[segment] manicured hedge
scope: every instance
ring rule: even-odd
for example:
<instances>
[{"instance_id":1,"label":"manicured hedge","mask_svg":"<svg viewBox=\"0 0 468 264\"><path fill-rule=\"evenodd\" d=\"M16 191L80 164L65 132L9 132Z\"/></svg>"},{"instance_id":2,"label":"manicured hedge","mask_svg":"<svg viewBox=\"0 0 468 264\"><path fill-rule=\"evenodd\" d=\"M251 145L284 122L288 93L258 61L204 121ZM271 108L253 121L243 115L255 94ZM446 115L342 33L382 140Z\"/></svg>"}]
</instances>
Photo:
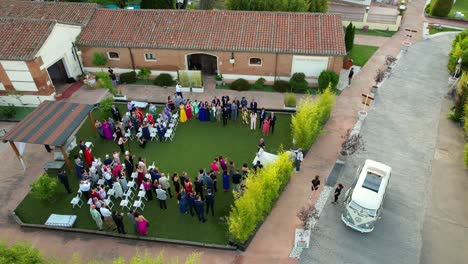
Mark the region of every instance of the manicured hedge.
<instances>
[{"instance_id":1,"label":"manicured hedge","mask_svg":"<svg viewBox=\"0 0 468 264\"><path fill-rule=\"evenodd\" d=\"M293 170L293 165L289 154L285 152L278 154L278 159L274 162L267 165L256 173L250 172L246 184L246 189L241 197L236 200L231 208L228 224L229 224L229 233L232 239L238 242L243 243L248 240L251 235L253 235L258 224L262 222L271 210L275 202L280 195L282 190L289 181Z\"/></svg>"},{"instance_id":2,"label":"manicured hedge","mask_svg":"<svg viewBox=\"0 0 468 264\"><path fill-rule=\"evenodd\" d=\"M431 14L432 16L443 17L447 17L450 12L453 5L453 0L436 0L434 4L431 9Z\"/></svg>"},{"instance_id":3,"label":"manicured hedge","mask_svg":"<svg viewBox=\"0 0 468 264\"><path fill-rule=\"evenodd\" d=\"M288 81L282 80L276 80L274 83L273 88L275 91L284 93L285 92L289 92L291 91L291 87Z\"/></svg>"},{"instance_id":4,"label":"manicured hedge","mask_svg":"<svg viewBox=\"0 0 468 264\"><path fill-rule=\"evenodd\" d=\"M289 81L289 83L294 93L305 93L308 89L308 83L305 78L305 74L301 72L298 72L293 74Z\"/></svg>"},{"instance_id":5,"label":"manicured hedge","mask_svg":"<svg viewBox=\"0 0 468 264\"><path fill-rule=\"evenodd\" d=\"M296 146L306 150L310 148L321 134L323 126L329 118L335 101L335 96L331 89L331 84L316 100L309 96L300 101L295 115L293 115L291 123L293 139Z\"/></svg>"},{"instance_id":6,"label":"manicured hedge","mask_svg":"<svg viewBox=\"0 0 468 264\"><path fill-rule=\"evenodd\" d=\"M322 91L328 87L331 82L331 88L334 89L338 83L339 81L339 75L333 71L325 70L321 72L318 79L319 89L320 90Z\"/></svg>"},{"instance_id":7,"label":"manicured hedge","mask_svg":"<svg viewBox=\"0 0 468 264\"><path fill-rule=\"evenodd\" d=\"M174 83L173 76L167 73L162 73L156 77L153 83L156 85L161 86L172 86Z\"/></svg>"},{"instance_id":8,"label":"manicured hedge","mask_svg":"<svg viewBox=\"0 0 468 264\"><path fill-rule=\"evenodd\" d=\"M130 71L132 72L128 72L120 74L120 83L131 84L136 82L137 80L137 75L135 71Z\"/></svg>"},{"instance_id":9,"label":"manicured hedge","mask_svg":"<svg viewBox=\"0 0 468 264\"><path fill-rule=\"evenodd\" d=\"M230 84L230 89L240 91L245 91L249 90L250 86L249 82L246 80L241 78L234 81Z\"/></svg>"}]
</instances>

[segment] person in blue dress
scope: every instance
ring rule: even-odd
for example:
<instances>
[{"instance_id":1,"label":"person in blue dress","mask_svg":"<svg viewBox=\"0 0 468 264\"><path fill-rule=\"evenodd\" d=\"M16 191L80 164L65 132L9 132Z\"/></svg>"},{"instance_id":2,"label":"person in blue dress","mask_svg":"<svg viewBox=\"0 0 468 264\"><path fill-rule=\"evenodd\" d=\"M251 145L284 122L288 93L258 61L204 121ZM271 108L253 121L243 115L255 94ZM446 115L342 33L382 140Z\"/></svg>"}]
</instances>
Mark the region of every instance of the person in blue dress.
<instances>
[{"instance_id":1,"label":"person in blue dress","mask_svg":"<svg viewBox=\"0 0 468 264\"><path fill-rule=\"evenodd\" d=\"M199 110L199 120L203 122L205 118L204 115L205 117L205 112L204 107L205 109L204 103L200 102L199 106L198 104Z\"/></svg>"},{"instance_id":2,"label":"person in blue dress","mask_svg":"<svg viewBox=\"0 0 468 264\"><path fill-rule=\"evenodd\" d=\"M82 180L82 171L84 168L84 162L76 155L74 156L75 160L75 166L77 178L80 180Z\"/></svg>"},{"instance_id":3,"label":"person in blue dress","mask_svg":"<svg viewBox=\"0 0 468 264\"><path fill-rule=\"evenodd\" d=\"M150 134L149 127L148 123L144 122L142 128L142 137L146 139L146 140L150 140L151 138Z\"/></svg>"},{"instance_id":4,"label":"person in blue dress","mask_svg":"<svg viewBox=\"0 0 468 264\"><path fill-rule=\"evenodd\" d=\"M187 196L183 188L181 190L180 196L181 195L179 203L179 209L181 214L186 214L187 212L187 203L186 198Z\"/></svg>"},{"instance_id":5,"label":"person in blue dress","mask_svg":"<svg viewBox=\"0 0 468 264\"><path fill-rule=\"evenodd\" d=\"M229 191L230 180L230 176L225 169L223 172L222 180L223 178L223 188L225 192Z\"/></svg>"}]
</instances>

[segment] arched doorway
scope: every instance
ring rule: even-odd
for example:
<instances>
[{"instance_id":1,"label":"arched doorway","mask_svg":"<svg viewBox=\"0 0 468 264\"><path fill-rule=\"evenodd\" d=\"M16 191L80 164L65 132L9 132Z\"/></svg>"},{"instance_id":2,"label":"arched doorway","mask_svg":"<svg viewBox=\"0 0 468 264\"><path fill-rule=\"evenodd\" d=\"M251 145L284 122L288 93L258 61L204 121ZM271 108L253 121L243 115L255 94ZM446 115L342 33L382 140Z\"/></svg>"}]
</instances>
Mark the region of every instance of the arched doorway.
<instances>
[{"instance_id":1,"label":"arched doorway","mask_svg":"<svg viewBox=\"0 0 468 264\"><path fill-rule=\"evenodd\" d=\"M216 74L218 70L217 68L218 64L217 60L217 56L201 53L197 53L195 54L190 54L186 56L187 58L187 69L190 70L201 70L202 74L207 75L214 75Z\"/></svg>"}]
</instances>

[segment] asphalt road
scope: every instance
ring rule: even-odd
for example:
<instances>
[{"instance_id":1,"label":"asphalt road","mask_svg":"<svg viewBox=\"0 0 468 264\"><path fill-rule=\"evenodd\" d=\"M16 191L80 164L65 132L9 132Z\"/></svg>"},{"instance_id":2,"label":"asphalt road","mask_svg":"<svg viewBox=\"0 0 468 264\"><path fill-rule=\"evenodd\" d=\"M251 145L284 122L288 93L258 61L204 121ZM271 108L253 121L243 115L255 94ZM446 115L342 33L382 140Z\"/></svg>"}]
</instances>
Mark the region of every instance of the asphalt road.
<instances>
[{"instance_id":1,"label":"asphalt road","mask_svg":"<svg viewBox=\"0 0 468 264\"><path fill-rule=\"evenodd\" d=\"M331 204L329 199L312 234L310 248L303 251L299 263L357 263L361 264L388 263L420 263L422 240L421 232L423 228L426 206L429 196L431 173L431 162L434 156L442 98L447 91L447 82L448 74L446 69L447 55L450 49L452 34L416 43L404 56L380 89L372 109L367 118L361 132L366 143L366 151L350 157L338 181L345 185L345 190L349 187L358 167L368 158L390 165L393 170L380 219L372 233L362 234L347 227L341 222L340 215L344 206ZM340 198L343 199L345 191Z\"/></svg>"}]
</instances>

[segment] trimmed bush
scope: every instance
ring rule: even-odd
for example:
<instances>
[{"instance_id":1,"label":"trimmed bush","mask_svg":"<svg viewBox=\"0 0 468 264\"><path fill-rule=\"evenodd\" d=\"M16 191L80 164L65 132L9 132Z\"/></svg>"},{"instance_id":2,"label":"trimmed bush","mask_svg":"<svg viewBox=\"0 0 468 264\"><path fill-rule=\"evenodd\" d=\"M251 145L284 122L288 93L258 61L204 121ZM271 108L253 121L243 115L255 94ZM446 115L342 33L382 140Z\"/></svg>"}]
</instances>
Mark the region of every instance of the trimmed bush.
<instances>
[{"instance_id":1,"label":"trimmed bush","mask_svg":"<svg viewBox=\"0 0 468 264\"><path fill-rule=\"evenodd\" d=\"M431 4L429 3L425 6L424 11L426 14L430 14L431 12Z\"/></svg>"},{"instance_id":2,"label":"trimmed bush","mask_svg":"<svg viewBox=\"0 0 468 264\"><path fill-rule=\"evenodd\" d=\"M2 110L2 114L7 118L12 118L16 115L17 109L15 105L13 104L8 104L8 106L7 106Z\"/></svg>"},{"instance_id":3,"label":"trimmed bush","mask_svg":"<svg viewBox=\"0 0 468 264\"><path fill-rule=\"evenodd\" d=\"M436 0L432 8L431 9L431 13L429 13L433 16L442 17L447 17L450 12L453 5L453 0Z\"/></svg>"},{"instance_id":4,"label":"trimmed bush","mask_svg":"<svg viewBox=\"0 0 468 264\"><path fill-rule=\"evenodd\" d=\"M354 45L355 31L355 26L350 22L345 31L345 47L347 52L351 51Z\"/></svg>"},{"instance_id":5,"label":"trimmed bush","mask_svg":"<svg viewBox=\"0 0 468 264\"><path fill-rule=\"evenodd\" d=\"M308 84L306 80L305 79L305 74L300 72L298 72L293 74L289 81L289 83L294 93L303 93L307 92L308 88Z\"/></svg>"},{"instance_id":6,"label":"trimmed bush","mask_svg":"<svg viewBox=\"0 0 468 264\"><path fill-rule=\"evenodd\" d=\"M295 115L293 115L291 123L293 139L296 146L305 150L309 149L320 135L321 135L323 126L329 118L335 101L335 96L331 90L331 84L317 100L315 100L309 96L300 101Z\"/></svg>"},{"instance_id":7,"label":"trimmed bush","mask_svg":"<svg viewBox=\"0 0 468 264\"><path fill-rule=\"evenodd\" d=\"M137 80L137 75L135 71L130 71L132 72L128 72L120 74L120 83L127 84L131 84L136 82Z\"/></svg>"},{"instance_id":8,"label":"trimmed bush","mask_svg":"<svg viewBox=\"0 0 468 264\"><path fill-rule=\"evenodd\" d=\"M40 200L46 202L53 202L57 196L58 191L58 187L57 189L59 183L57 178L48 176L47 174L44 174L37 179L31 186L31 193Z\"/></svg>"},{"instance_id":9,"label":"trimmed bush","mask_svg":"<svg viewBox=\"0 0 468 264\"><path fill-rule=\"evenodd\" d=\"M284 105L287 107L295 107L296 105L296 95L292 93L286 93L284 99Z\"/></svg>"},{"instance_id":10,"label":"trimmed bush","mask_svg":"<svg viewBox=\"0 0 468 264\"><path fill-rule=\"evenodd\" d=\"M97 80L96 85L97 87L102 88L108 89L111 94L113 94L115 93L111 78L110 77L108 73L101 71L97 73L96 74Z\"/></svg>"},{"instance_id":11,"label":"trimmed bush","mask_svg":"<svg viewBox=\"0 0 468 264\"><path fill-rule=\"evenodd\" d=\"M160 75L156 77L153 83L156 85L161 86L172 86L174 83L173 76L167 73L161 73Z\"/></svg>"},{"instance_id":12,"label":"trimmed bush","mask_svg":"<svg viewBox=\"0 0 468 264\"><path fill-rule=\"evenodd\" d=\"M151 70L147 68L141 68L138 72L138 77L142 79L147 81L148 83L148 80L151 74Z\"/></svg>"},{"instance_id":13,"label":"trimmed bush","mask_svg":"<svg viewBox=\"0 0 468 264\"><path fill-rule=\"evenodd\" d=\"M262 77L261 77L254 83L252 88L255 90L262 90L265 84L266 81L267 80Z\"/></svg>"},{"instance_id":14,"label":"trimmed bush","mask_svg":"<svg viewBox=\"0 0 468 264\"><path fill-rule=\"evenodd\" d=\"M283 93L285 92L289 92L291 91L291 87L288 81L282 80L276 80L274 83L273 88L275 91Z\"/></svg>"},{"instance_id":15,"label":"trimmed bush","mask_svg":"<svg viewBox=\"0 0 468 264\"><path fill-rule=\"evenodd\" d=\"M93 59L92 64L97 67L106 65L107 61L107 58L105 54L101 52L94 52L93 55Z\"/></svg>"},{"instance_id":16,"label":"trimmed bush","mask_svg":"<svg viewBox=\"0 0 468 264\"><path fill-rule=\"evenodd\" d=\"M250 89L250 85L247 80L241 78L236 80L230 84L230 89L240 91L246 91Z\"/></svg>"},{"instance_id":17,"label":"trimmed bush","mask_svg":"<svg viewBox=\"0 0 468 264\"><path fill-rule=\"evenodd\" d=\"M246 181L246 186L243 195L235 201L231 209L229 217L228 226L230 236L236 241L243 243L253 234L258 224L262 222L267 214L270 212L275 202L280 195L282 190L288 183L293 171L293 165L289 153L283 152L278 154L278 159L272 163L266 165L263 169L259 170L255 173L250 170L249 175Z\"/></svg>"},{"instance_id":18,"label":"trimmed bush","mask_svg":"<svg viewBox=\"0 0 468 264\"><path fill-rule=\"evenodd\" d=\"M333 71L325 70L320 73L318 80L319 87L318 87L320 91L322 91L329 86L330 82L333 90L335 88L339 81L339 75Z\"/></svg>"}]
</instances>

